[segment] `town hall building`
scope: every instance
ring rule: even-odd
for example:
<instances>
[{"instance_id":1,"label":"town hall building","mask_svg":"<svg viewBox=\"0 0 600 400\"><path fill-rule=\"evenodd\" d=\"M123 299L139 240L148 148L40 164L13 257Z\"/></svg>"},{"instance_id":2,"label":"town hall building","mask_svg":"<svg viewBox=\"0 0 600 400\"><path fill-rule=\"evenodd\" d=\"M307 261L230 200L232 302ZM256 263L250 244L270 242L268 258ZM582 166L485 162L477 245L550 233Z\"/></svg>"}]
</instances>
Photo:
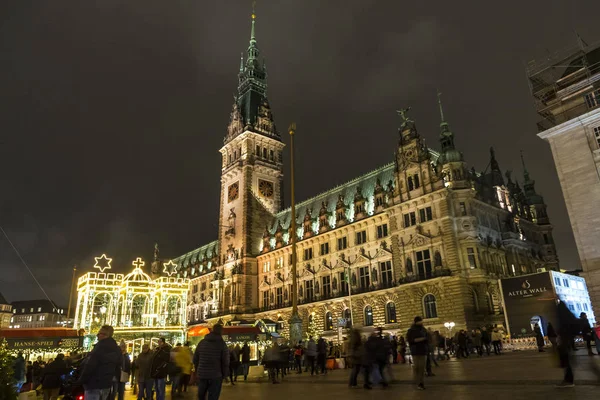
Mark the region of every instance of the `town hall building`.
<instances>
[{"instance_id":1,"label":"town hall building","mask_svg":"<svg viewBox=\"0 0 600 400\"><path fill-rule=\"evenodd\" d=\"M400 110L401 124L398 132L381 133L399 136L397 147L389 156L389 163L312 198L299 202L296 207L298 259L297 263L299 311L305 333L310 322L326 335L333 335L339 320L358 328L376 326L393 332L406 330L416 315L422 315L427 326L442 329L444 322L453 321L458 329L505 322L497 279L546 270L558 270L558 261L544 199L536 192L534 182L525 168L522 180L502 171L494 151L490 148L490 162L483 173L470 168L455 142L455 136L444 116L439 102L441 118L438 150L427 147L408 110ZM284 143L274 121L267 95L267 72L259 54L255 32L256 19L253 14L249 47L239 69L238 87L221 151L222 164L218 239L174 259L182 276L191 279L187 313L189 325L222 323L235 325L245 321L266 320L276 321L284 335L288 332L292 298L291 253L291 210L283 207L284 189L283 185Z\"/></svg>"}]
</instances>

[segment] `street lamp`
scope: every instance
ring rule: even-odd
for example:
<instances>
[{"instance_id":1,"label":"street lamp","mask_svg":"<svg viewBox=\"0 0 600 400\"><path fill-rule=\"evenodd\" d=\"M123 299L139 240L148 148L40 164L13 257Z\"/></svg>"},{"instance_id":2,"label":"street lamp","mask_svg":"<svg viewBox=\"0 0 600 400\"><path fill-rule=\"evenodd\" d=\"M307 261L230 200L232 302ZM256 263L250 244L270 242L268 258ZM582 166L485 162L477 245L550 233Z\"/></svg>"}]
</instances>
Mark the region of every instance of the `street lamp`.
<instances>
[{"instance_id":1,"label":"street lamp","mask_svg":"<svg viewBox=\"0 0 600 400\"><path fill-rule=\"evenodd\" d=\"M453 328L455 327L455 323L453 322L445 322L444 325L448 331L448 336L451 336ZM445 346L447 349L447 336L445 339Z\"/></svg>"}]
</instances>

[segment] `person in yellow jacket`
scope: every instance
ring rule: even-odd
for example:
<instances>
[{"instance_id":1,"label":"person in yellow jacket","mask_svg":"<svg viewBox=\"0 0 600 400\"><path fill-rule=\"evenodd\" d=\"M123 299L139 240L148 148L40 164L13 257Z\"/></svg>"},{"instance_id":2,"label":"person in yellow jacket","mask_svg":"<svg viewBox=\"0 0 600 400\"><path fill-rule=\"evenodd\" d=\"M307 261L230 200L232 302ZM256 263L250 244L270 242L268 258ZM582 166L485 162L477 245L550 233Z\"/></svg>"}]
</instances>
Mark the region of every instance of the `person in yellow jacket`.
<instances>
[{"instance_id":1,"label":"person in yellow jacket","mask_svg":"<svg viewBox=\"0 0 600 400\"><path fill-rule=\"evenodd\" d=\"M189 347L189 342L186 342L185 346L178 345L174 350L172 354L173 355L172 359L174 362L179 372L177 380L177 385L175 389L174 387L173 393L181 397L183 392L187 392L187 388L190 378L192 370L192 359L193 355Z\"/></svg>"}]
</instances>

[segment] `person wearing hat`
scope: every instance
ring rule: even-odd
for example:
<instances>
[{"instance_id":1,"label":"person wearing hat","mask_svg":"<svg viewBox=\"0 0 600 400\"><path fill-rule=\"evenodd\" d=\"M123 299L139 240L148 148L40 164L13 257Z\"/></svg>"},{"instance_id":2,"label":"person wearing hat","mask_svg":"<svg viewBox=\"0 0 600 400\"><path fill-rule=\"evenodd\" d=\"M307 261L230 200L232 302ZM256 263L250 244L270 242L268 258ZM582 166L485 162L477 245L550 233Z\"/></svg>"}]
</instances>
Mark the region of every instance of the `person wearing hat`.
<instances>
[{"instance_id":1,"label":"person wearing hat","mask_svg":"<svg viewBox=\"0 0 600 400\"><path fill-rule=\"evenodd\" d=\"M414 318L414 324L409 329L407 333L407 339L410 349L413 361L413 373L417 389L421 390L425 390L424 379L428 350L428 334L423 325L422 319L419 315Z\"/></svg>"}]
</instances>

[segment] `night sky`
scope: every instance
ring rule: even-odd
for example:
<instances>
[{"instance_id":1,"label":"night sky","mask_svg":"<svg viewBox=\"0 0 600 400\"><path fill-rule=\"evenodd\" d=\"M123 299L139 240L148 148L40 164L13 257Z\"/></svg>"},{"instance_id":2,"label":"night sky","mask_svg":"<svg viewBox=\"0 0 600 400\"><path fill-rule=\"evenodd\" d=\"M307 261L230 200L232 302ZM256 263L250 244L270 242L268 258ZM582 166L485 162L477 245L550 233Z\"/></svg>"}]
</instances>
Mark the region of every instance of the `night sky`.
<instances>
[{"instance_id":1,"label":"night sky","mask_svg":"<svg viewBox=\"0 0 600 400\"><path fill-rule=\"evenodd\" d=\"M66 306L73 264L83 272L92 269L93 257L105 252L114 258L113 271L126 272L137 255L150 261L155 240L159 243L162 257L174 257L217 238L220 165L218 149L222 146L237 82L240 54L249 44L251 0L40 1L10 0L0 5L0 222L51 297ZM522 149L538 191L547 201L562 268L579 268L577 253L549 146L536 136L536 116L525 75L525 62L554 50L577 45L574 29L590 43L598 40L599 1L427 2L258 0L257 41L268 68L269 98L278 127L287 142L286 128L292 120L297 122L297 200L302 200L392 161L399 123L395 109L410 106L418 128L430 147L438 148L439 119L436 90L442 91L446 117L469 164L482 171L487 167L490 146L495 146L500 166L523 180L518 151ZM4 238L0 237L0 290L10 301L44 297Z\"/></svg>"}]
</instances>

